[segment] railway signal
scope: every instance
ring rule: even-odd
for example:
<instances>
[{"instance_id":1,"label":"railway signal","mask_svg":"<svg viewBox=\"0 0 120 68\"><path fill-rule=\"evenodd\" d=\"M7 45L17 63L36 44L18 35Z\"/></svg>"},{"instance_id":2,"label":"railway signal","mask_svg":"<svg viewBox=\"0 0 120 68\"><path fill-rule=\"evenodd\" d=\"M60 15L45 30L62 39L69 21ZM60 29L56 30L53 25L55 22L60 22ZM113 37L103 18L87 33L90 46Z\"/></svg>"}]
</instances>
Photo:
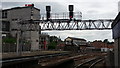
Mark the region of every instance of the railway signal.
<instances>
[{"instance_id":1,"label":"railway signal","mask_svg":"<svg viewBox=\"0 0 120 68\"><path fill-rule=\"evenodd\" d=\"M74 6L73 5L69 5L69 15L70 21L72 19L74 15L73 10L74 12Z\"/></svg>"},{"instance_id":2,"label":"railway signal","mask_svg":"<svg viewBox=\"0 0 120 68\"><path fill-rule=\"evenodd\" d=\"M51 16L50 12L51 10L51 6L46 6L46 13L47 21L49 21Z\"/></svg>"}]
</instances>

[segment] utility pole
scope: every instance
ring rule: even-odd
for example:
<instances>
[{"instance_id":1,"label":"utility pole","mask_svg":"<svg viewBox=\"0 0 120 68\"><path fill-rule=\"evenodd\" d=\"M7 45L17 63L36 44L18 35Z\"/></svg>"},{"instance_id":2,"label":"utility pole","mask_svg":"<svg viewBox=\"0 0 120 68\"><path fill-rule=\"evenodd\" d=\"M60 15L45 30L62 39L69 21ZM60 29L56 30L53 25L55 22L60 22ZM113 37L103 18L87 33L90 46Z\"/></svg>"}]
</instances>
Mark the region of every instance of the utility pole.
<instances>
[{"instance_id":1,"label":"utility pole","mask_svg":"<svg viewBox=\"0 0 120 68\"><path fill-rule=\"evenodd\" d=\"M21 51L22 49L21 48L23 44L22 39L22 32L23 32L22 28L23 24L19 24L22 22L20 21L18 25L19 25L18 29L16 29L17 31L17 43L16 52L18 56L21 55Z\"/></svg>"},{"instance_id":2,"label":"utility pole","mask_svg":"<svg viewBox=\"0 0 120 68\"><path fill-rule=\"evenodd\" d=\"M17 31L17 43L16 52L18 56L19 54L19 31Z\"/></svg>"}]
</instances>

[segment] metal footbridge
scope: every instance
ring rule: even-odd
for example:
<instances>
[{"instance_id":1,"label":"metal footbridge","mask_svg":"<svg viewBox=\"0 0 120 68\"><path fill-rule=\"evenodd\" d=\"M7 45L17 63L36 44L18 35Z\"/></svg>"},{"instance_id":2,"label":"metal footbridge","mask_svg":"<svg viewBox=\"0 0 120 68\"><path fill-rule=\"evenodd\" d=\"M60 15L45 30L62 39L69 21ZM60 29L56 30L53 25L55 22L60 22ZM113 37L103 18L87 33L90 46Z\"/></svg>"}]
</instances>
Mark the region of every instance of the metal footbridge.
<instances>
[{"instance_id":1,"label":"metal footbridge","mask_svg":"<svg viewBox=\"0 0 120 68\"><path fill-rule=\"evenodd\" d=\"M69 19L51 19L50 21L42 20L31 20L21 21L20 24L22 24L22 29L24 27L28 27L23 29L30 30L30 31L33 30L33 31L36 30L34 31L38 30L44 31L45 30L110 30L111 29L111 25L114 20L112 19L105 19L91 20L74 20L74 19L70 21ZM39 30L38 28L37 26L39 25Z\"/></svg>"}]
</instances>

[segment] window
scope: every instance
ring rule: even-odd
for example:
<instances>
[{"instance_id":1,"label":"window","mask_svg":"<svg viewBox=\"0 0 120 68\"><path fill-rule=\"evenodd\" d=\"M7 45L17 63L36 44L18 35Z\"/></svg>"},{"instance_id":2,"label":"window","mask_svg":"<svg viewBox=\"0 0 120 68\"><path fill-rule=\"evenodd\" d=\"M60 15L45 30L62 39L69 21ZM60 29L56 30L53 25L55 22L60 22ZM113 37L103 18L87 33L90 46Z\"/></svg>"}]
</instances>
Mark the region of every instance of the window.
<instances>
[{"instance_id":1,"label":"window","mask_svg":"<svg viewBox=\"0 0 120 68\"><path fill-rule=\"evenodd\" d=\"M6 28L6 24L4 24L3 23L2 28Z\"/></svg>"},{"instance_id":2,"label":"window","mask_svg":"<svg viewBox=\"0 0 120 68\"><path fill-rule=\"evenodd\" d=\"M7 11L2 11L2 18L7 18Z\"/></svg>"},{"instance_id":3,"label":"window","mask_svg":"<svg viewBox=\"0 0 120 68\"><path fill-rule=\"evenodd\" d=\"M7 11L5 11L5 18L7 18Z\"/></svg>"},{"instance_id":4,"label":"window","mask_svg":"<svg viewBox=\"0 0 120 68\"><path fill-rule=\"evenodd\" d=\"M12 21L17 21L19 19L12 19Z\"/></svg>"},{"instance_id":5,"label":"window","mask_svg":"<svg viewBox=\"0 0 120 68\"><path fill-rule=\"evenodd\" d=\"M9 29L10 23L6 21L2 21L2 31L9 31Z\"/></svg>"}]
</instances>

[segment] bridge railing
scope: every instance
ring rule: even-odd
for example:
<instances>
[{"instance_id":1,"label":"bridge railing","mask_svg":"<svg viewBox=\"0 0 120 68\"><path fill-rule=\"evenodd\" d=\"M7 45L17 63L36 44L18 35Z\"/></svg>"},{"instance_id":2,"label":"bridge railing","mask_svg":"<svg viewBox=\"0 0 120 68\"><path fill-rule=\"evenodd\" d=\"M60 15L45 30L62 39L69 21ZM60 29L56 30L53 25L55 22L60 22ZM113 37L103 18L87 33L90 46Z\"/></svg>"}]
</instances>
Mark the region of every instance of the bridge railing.
<instances>
[{"instance_id":1,"label":"bridge railing","mask_svg":"<svg viewBox=\"0 0 120 68\"><path fill-rule=\"evenodd\" d=\"M69 19L69 12L65 12L61 13L51 13L51 15L50 19ZM73 18L76 19L82 20L82 13L80 12L74 12L74 14ZM45 13L41 13L41 19L39 20L46 20L46 14Z\"/></svg>"}]
</instances>

